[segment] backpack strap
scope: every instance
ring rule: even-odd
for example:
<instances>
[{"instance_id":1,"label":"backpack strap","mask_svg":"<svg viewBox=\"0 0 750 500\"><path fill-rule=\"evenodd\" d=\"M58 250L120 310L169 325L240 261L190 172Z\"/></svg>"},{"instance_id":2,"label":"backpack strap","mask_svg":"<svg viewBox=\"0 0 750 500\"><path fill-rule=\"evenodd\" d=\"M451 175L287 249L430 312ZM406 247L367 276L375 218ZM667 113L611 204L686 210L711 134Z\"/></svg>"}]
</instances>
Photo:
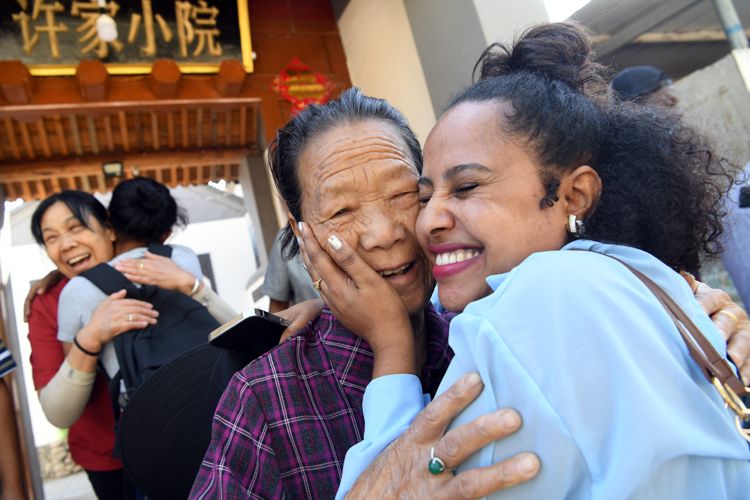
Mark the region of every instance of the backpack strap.
<instances>
[{"instance_id":1,"label":"backpack strap","mask_svg":"<svg viewBox=\"0 0 750 500\"><path fill-rule=\"evenodd\" d=\"M121 273L106 263L101 263L79 275L90 281L106 294L109 295L123 289L127 289L127 296L134 298L138 298L140 294L137 288Z\"/></svg>"},{"instance_id":2,"label":"backpack strap","mask_svg":"<svg viewBox=\"0 0 750 500\"><path fill-rule=\"evenodd\" d=\"M148 251L154 254L166 257L171 258L173 249L171 246L156 243L152 243L148 245Z\"/></svg>"}]
</instances>

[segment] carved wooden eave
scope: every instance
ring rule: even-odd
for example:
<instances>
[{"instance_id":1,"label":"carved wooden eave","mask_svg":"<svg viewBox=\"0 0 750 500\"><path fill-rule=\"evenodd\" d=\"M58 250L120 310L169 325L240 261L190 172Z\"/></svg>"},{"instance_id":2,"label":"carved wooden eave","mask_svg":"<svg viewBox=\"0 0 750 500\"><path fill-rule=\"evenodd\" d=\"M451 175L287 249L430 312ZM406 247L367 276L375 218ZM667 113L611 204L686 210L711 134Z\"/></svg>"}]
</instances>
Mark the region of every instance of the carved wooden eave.
<instances>
[{"instance_id":1,"label":"carved wooden eave","mask_svg":"<svg viewBox=\"0 0 750 500\"><path fill-rule=\"evenodd\" d=\"M242 94L246 73L240 61L224 60L215 76L184 76L173 60L159 60L154 63L150 74L141 76L110 76L100 61L85 61L79 64L75 77L34 77L20 61L0 61L0 186L8 198L39 199L61 189L81 189L89 191L108 191L122 178L104 176L102 165L108 162L121 162L124 167L124 178L140 175L150 176L168 185L200 184L219 179L238 180L240 162L244 156L262 154L260 98Z\"/></svg>"}]
</instances>

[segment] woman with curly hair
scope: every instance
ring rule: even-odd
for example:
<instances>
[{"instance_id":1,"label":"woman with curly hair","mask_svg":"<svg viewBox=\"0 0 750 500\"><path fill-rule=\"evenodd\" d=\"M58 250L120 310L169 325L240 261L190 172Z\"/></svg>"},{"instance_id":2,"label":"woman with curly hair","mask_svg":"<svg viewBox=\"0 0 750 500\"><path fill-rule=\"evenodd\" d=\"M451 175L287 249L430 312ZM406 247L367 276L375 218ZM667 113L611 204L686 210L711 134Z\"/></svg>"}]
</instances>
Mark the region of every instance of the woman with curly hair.
<instances>
[{"instance_id":1,"label":"woman with curly hair","mask_svg":"<svg viewBox=\"0 0 750 500\"><path fill-rule=\"evenodd\" d=\"M741 498L750 490L750 452L721 396L690 355L677 327L657 298L628 266L648 277L672 298L721 355L727 355L720 336L678 271L698 271L701 250L711 255L720 251L721 199L731 181L700 137L676 117L654 108L630 106L609 100L599 68L592 62L589 36L575 24L545 24L527 31L512 47L492 46L480 58L481 80L458 94L427 138L419 190L417 237L430 262L442 306L458 313L450 325L450 345L455 353L438 393L463 377L465 384L485 383L482 393L452 423L453 428L504 407L514 407L524 418L524 425L514 436L490 444L464 462L452 460L451 445L439 438L420 468L410 467L398 453L381 456L350 493L384 491L384 463L402 472L387 485L389 493L402 492L401 484L422 484L460 464L459 471L491 465L524 450L534 451L544 465L536 479L496 494L526 498ZM305 260L325 299L340 320L373 347L377 377L368 385L364 398L366 439L348 452L339 497L381 450L406 430L424 404L409 321L399 297L334 230L318 235L302 224ZM487 426L499 425L508 412L487 417Z\"/></svg>"}]
</instances>

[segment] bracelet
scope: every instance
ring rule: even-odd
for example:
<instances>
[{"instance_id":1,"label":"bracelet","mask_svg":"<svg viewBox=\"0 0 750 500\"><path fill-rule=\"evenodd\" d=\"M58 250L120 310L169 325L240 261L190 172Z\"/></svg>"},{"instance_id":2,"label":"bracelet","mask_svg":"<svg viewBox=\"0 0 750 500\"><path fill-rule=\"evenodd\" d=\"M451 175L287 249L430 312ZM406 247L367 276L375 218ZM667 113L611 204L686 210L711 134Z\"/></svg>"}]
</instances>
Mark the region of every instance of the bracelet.
<instances>
[{"instance_id":1,"label":"bracelet","mask_svg":"<svg viewBox=\"0 0 750 500\"><path fill-rule=\"evenodd\" d=\"M194 284L190 293L189 296L194 296L199 289L201 284L201 282L196 276Z\"/></svg>"},{"instance_id":2,"label":"bracelet","mask_svg":"<svg viewBox=\"0 0 750 500\"><path fill-rule=\"evenodd\" d=\"M73 342L76 347L82 352L87 355L94 357L98 356L101 352L101 351L97 352L93 352L86 349L78 342L77 337L74 337Z\"/></svg>"}]
</instances>

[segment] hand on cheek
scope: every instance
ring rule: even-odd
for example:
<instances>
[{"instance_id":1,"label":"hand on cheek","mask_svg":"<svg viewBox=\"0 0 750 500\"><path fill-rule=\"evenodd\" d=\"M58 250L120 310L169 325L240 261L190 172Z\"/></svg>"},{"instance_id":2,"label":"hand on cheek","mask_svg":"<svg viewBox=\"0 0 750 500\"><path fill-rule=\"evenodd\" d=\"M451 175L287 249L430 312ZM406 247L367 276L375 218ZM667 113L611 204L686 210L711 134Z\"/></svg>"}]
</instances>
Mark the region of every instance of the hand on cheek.
<instances>
[{"instance_id":1,"label":"hand on cheek","mask_svg":"<svg viewBox=\"0 0 750 500\"><path fill-rule=\"evenodd\" d=\"M392 287L360 257L354 249L334 232L328 234L323 248L306 224L300 222L299 226L303 260L313 281L319 283L321 296L340 322L354 333L369 343L376 356L376 365L373 377L389 373L415 373L414 338L406 306Z\"/></svg>"}]
</instances>

